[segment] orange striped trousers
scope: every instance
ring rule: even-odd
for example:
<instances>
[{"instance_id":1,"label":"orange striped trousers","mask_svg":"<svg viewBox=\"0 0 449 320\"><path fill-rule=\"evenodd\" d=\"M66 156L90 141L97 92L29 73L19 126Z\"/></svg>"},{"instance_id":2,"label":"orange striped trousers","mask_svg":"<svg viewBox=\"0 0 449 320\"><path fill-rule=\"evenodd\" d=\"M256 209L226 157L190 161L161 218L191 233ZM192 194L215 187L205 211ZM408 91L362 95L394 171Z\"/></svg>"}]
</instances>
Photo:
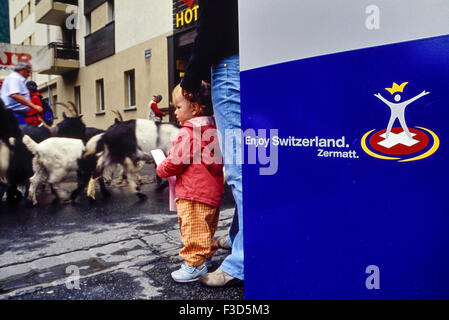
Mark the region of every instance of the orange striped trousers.
<instances>
[{"instance_id":1,"label":"orange striped trousers","mask_svg":"<svg viewBox=\"0 0 449 320\"><path fill-rule=\"evenodd\" d=\"M176 201L179 225L180 225L181 239L184 246L180 251L179 254L186 264L197 267L202 264L214 254L218 248L218 244L213 238L218 225L219 213L219 208L195 201L178 198Z\"/></svg>"}]
</instances>

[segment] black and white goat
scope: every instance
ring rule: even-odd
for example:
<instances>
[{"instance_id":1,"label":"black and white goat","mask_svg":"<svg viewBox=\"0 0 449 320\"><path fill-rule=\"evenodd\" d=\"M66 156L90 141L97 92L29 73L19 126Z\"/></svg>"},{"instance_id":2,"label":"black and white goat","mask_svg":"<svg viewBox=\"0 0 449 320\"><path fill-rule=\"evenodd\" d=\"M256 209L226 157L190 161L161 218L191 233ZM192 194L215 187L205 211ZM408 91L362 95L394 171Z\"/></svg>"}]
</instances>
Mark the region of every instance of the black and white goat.
<instances>
[{"instance_id":1,"label":"black and white goat","mask_svg":"<svg viewBox=\"0 0 449 320\"><path fill-rule=\"evenodd\" d=\"M140 170L138 165L139 161L153 162L151 150L157 149L161 149L167 152L172 147L172 142L178 134L179 128L172 124L160 123L156 123L150 120L140 119L117 122L107 129L105 133L97 135L90 139L86 145L85 158L94 154L99 154L96 168L92 175L92 179L89 182L87 196L92 199L95 199L95 181L102 176L104 169L109 166L115 164L121 164L129 186L132 193L136 194L140 198L146 198L145 194L141 193L135 182L134 175Z\"/></svg>"},{"instance_id":2,"label":"black and white goat","mask_svg":"<svg viewBox=\"0 0 449 320\"><path fill-rule=\"evenodd\" d=\"M114 176L114 172L117 172L119 177L116 181L118 186L128 179L124 173L123 167L119 163L115 163L110 165L111 166L106 167L103 173L103 178L107 184L111 184ZM119 110L111 111L117 116L114 120L114 124L116 124L124 121L123 117ZM140 185L144 184L142 177L137 172L136 177L136 182ZM145 164L145 161L139 161L137 165L139 172ZM91 135L89 139L94 136L95 135ZM97 134L103 133L104 129L103 132L98 132ZM92 133L94 132L92 129Z\"/></svg>"},{"instance_id":3,"label":"black and white goat","mask_svg":"<svg viewBox=\"0 0 449 320\"><path fill-rule=\"evenodd\" d=\"M32 155L21 141L21 132L19 128L18 122L12 111L5 108L2 100L0 98L0 202L6 190L7 194L7 200L9 205L14 205L21 201L22 197L22 193L17 188L23 185L27 190L28 184L28 179L33 175L32 166Z\"/></svg>"},{"instance_id":4,"label":"black and white goat","mask_svg":"<svg viewBox=\"0 0 449 320\"><path fill-rule=\"evenodd\" d=\"M94 134L90 133L90 129L95 129L95 134L99 133L99 129L91 128L88 130L82 120L82 116L78 115L76 108L73 103L69 101L70 106L64 103L58 102L56 104L60 105L67 109L69 113L68 117L63 111L63 121L51 127L45 124L38 127L33 126L28 124L22 127L22 131L23 135L27 135L36 142L39 143L51 137L64 137L81 139L86 142ZM92 134L88 138L87 134Z\"/></svg>"},{"instance_id":5,"label":"black and white goat","mask_svg":"<svg viewBox=\"0 0 449 320\"><path fill-rule=\"evenodd\" d=\"M55 201L59 201L60 197L68 200L68 193L62 188L62 184L71 173L77 173L78 185L84 185L89 181L91 173L96 168L96 156L83 158L84 146L89 136L103 131L95 128L87 128L79 116L73 103L69 101L70 107L62 103L59 103L68 109L70 116L63 115L65 119L55 127L50 129L53 135L58 136L48 138L42 141L36 141L28 135L24 135L23 141L30 151L34 154L33 165L34 174L30 180L29 199L34 205L38 204L36 193L38 186L44 183L49 183L51 187L52 193L56 196ZM109 193L106 189L102 179L100 179L100 186L103 193L106 197ZM76 190L72 192L72 198L74 193L79 192Z\"/></svg>"}]
</instances>

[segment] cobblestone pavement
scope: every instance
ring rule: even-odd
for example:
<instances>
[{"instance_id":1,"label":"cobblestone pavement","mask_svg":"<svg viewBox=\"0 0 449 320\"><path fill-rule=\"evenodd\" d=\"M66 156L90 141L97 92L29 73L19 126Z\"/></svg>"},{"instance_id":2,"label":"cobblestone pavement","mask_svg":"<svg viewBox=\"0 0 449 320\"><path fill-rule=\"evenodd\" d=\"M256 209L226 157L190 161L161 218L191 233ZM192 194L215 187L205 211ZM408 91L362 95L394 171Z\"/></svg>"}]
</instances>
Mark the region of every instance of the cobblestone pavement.
<instances>
[{"instance_id":1,"label":"cobblestone pavement","mask_svg":"<svg viewBox=\"0 0 449 320\"><path fill-rule=\"evenodd\" d=\"M178 252L181 247L176 213L167 211L167 191L157 194L149 192L154 186L148 184L142 188L150 196L146 202L136 202L133 195L126 194L128 189L113 187L112 192L112 199L92 206L83 203L79 205L62 204L57 207L33 208L23 208L16 212L2 211L0 217L0 299L243 299L243 287L227 288L206 288L198 283L182 284L175 283L170 277L170 272L178 268L181 262ZM232 221L233 208L222 209L216 236L225 235ZM220 248L212 259L212 271L217 268L229 252Z\"/></svg>"}]
</instances>

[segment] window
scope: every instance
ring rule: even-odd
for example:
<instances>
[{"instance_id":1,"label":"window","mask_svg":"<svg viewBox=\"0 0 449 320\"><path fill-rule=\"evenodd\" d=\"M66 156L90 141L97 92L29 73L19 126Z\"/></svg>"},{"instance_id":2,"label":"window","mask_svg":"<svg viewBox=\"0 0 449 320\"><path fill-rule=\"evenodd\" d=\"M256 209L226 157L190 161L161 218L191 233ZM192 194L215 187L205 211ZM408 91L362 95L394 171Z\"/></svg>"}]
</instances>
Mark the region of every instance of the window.
<instances>
[{"instance_id":1,"label":"window","mask_svg":"<svg viewBox=\"0 0 449 320\"><path fill-rule=\"evenodd\" d=\"M109 0L108 3L108 22L114 21L115 17L115 11L114 4L114 0Z\"/></svg>"},{"instance_id":2,"label":"window","mask_svg":"<svg viewBox=\"0 0 449 320\"><path fill-rule=\"evenodd\" d=\"M135 82L135 73L134 69L126 72L125 73L125 92L126 102L125 104L127 108L132 108L136 106Z\"/></svg>"},{"instance_id":3,"label":"window","mask_svg":"<svg viewBox=\"0 0 449 320\"><path fill-rule=\"evenodd\" d=\"M24 20L30 15L31 11L31 5L29 1L26 6L22 9L23 13L23 18Z\"/></svg>"},{"instance_id":4,"label":"window","mask_svg":"<svg viewBox=\"0 0 449 320\"><path fill-rule=\"evenodd\" d=\"M104 98L104 83L103 79L101 79L96 81L97 103L97 113L103 113L105 109Z\"/></svg>"},{"instance_id":5,"label":"window","mask_svg":"<svg viewBox=\"0 0 449 320\"><path fill-rule=\"evenodd\" d=\"M87 35L91 34L92 30L91 21L91 15L90 13L86 15L86 33Z\"/></svg>"},{"instance_id":6,"label":"window","mask_svg":"<svg viewBox=\"0 0 449 320\"><path fill-rule=\"evenodd\" d=\"M65 24L61 26L62 36L62 42L73 47L76 47L76 30L75 28L71 29L68 29Z\"/></svg>"},{"instance_id":7,"label":"window","mask_svg":"<svg viewBox=\"0 0 449 320\"><path fill-rule=\"evenodd\" d=\"M75 104L79 115L81 115L81 95L80 86L76 86L74 89L75 93Z\"/></svg>"}]
</instances>

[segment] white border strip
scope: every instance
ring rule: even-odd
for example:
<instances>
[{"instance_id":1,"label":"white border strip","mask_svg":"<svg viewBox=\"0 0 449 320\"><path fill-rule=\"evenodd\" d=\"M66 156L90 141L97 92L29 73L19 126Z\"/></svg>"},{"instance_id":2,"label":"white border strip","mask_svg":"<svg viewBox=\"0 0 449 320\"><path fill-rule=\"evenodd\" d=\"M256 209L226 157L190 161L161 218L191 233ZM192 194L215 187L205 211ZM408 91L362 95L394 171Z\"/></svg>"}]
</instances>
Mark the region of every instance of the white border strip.
<instances>
[{"instance_id":1,"label":"white border strip","mask_svg":"<svg viewBox=\"0 0 449 320\"><path fill-rule=\"evenodd\" d=\"M305 0L239 0L240 58L242 71L275 64L328 54L439 36L449 34L449 0Z\"/></svg>"}]
</instances>

